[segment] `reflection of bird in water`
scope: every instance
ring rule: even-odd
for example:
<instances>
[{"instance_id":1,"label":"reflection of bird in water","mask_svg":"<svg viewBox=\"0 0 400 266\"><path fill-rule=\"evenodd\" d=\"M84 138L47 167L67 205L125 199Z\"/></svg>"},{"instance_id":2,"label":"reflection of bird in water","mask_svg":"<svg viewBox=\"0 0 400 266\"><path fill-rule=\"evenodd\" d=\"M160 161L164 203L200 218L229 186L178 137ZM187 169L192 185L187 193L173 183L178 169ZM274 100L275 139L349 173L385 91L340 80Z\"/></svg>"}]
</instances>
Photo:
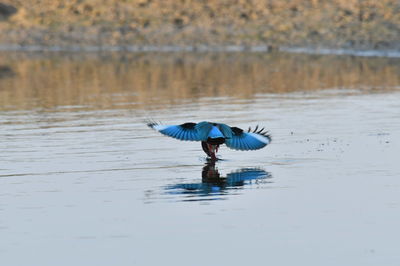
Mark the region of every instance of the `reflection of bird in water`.
<instances>
[{"instance_id":1,"label":"reflection of bird in water","mask_svg":"<svg viewBox=\"0 0 400 266\"><path fill-rule=\"evenodd\" d=\"M218 195L226 195L228 190L237 189L249 184L262 180L272 178L271 174L261 169L253 168L244 168L230 173L223 177L222 178L214 163L207 163L202 170L202 183L185 183L166 186L165 188L168 194L175 194L187 195L188 197ZM195 201L201 199L192 199ZM205 200L210 200L209 198Z\"/></svg>"},{"instance_id":2,"label":"reflection of bird in water","mask_svg":"<svg viewBox=\"0 0 400 266\"><path fill-rule=\"evenodd\" d=\"M231 127L225 124L219 123L214 123L205 121L198 123L186 123L179 125L163 125L153 122L149 122L147 125L163 134L180 140L191 141L201 141L204 152L214 161L218 158L215 157L220 145L224 144L231 149L240 150L255 150L263 148L271 142L271 136L263 128L259 130L258 125L253 131L250 127L247 132L237 127Z\"/></svg>"}]
</instances>

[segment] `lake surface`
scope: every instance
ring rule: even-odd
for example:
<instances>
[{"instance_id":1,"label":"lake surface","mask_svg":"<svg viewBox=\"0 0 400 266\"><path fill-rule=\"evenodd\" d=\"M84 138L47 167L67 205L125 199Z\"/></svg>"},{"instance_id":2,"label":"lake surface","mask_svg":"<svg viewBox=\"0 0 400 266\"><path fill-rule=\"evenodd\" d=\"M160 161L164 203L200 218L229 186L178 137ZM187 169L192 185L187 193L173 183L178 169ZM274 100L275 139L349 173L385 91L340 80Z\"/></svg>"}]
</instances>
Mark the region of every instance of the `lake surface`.
<instances>
[{"instance_id":1,"label":"lake surface","mask_svg":"<svg viewBox=\"0 0 400 266\"><path fill-rule=\"evenodd\" d=\"M400 58L360 58L347 56L256 53L129 53L82 54L74 53L0 53L0 257L3 265L295 265L398 265L400 260L400 163ZM241 152L222 147L219 152L220 160L214 165L208 163L199 143L178 141L161 135L144 125L148 118L168 124L180 124L185 122L216 121L246 129L258 125L265 126L273 137L272 143L263 150Z\"/></svg>"}]
</instances>

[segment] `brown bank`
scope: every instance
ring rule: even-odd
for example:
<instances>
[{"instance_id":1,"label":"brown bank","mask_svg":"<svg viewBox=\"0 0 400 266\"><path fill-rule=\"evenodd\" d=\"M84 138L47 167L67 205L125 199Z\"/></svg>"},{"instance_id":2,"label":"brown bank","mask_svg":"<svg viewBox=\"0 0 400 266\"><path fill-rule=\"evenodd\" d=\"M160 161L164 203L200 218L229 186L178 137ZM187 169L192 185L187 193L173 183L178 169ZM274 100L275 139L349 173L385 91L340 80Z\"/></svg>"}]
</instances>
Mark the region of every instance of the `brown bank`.
<instances>
[{"instance_id":1,"label":"brown bank","mask_svg":"<svg viewBox=\"0 0 400 266\"><path fill-rule=\"evenodd\" d=\"M138 47L155 46L196 47L204 45L210 47L226 47L230 45L245 47L266 46L347 48L358 49L400 49L400 2L396 0L334 0L330 1L310 0L202 0L165 0L161 1L147 0L42 0L25 1L21 0L0 0L0 42L1 48L27 46L71 48L98 47Z\"/></svg>"}]
</instances>

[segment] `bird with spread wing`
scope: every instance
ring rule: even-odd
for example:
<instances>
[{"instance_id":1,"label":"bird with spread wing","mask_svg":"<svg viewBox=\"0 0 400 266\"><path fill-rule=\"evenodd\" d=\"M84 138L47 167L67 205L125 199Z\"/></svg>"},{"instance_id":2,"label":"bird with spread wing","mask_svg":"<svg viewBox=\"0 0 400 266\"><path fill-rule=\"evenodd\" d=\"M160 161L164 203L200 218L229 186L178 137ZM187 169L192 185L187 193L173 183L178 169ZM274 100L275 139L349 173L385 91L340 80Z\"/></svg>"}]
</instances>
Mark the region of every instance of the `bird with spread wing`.
<instances>
[{"instance_id":1,"label":"bird with spread wing","mask_svg":"<svg viewBox=\"0 0 400 266\"><path fill-rule=\"evenodd\" d=\"M204 121L199 123L194 123L190 122L179 125L164 125L154 122L146 123L149 127L167 136L175 138L179 140L188 141L201 141L203 150L213 161L217 160L216 154L218 151L220 145L224 144L229 148L236 150L258 150L268 145L272 141L271 136L263 129L265 128L259 129L258 125L253 131L250 127L247 132L240 128L236 127L231 127L225 124Z\"/></svg>"}]
</instances>

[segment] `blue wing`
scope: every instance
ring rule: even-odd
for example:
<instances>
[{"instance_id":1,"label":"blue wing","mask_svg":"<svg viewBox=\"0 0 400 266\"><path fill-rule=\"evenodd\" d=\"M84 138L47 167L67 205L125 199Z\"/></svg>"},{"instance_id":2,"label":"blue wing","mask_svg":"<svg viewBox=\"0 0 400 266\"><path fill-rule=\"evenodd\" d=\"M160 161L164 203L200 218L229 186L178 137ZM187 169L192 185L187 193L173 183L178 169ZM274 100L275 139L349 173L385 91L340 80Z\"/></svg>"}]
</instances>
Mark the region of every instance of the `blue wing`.
<instances>
[{"instance_id":1,"label":"blue wing","mask_svg":"<svg viewBox=\"0 0 400 266\"><path fill-rule=\"evenodd\" d=\"M206 121L202 121L204 122L199 122L199 123L195 125L195 128L198 133L199 139L200 140L204 141L207 140L210 131L213 127L214 126L210 123Z\"/></svg>"},{"instance_id":2,"label":"blue wing","mask_svg":"<svg viewBox=\"0 0 400 266\"><path fill-rule=\"evenodd\" d=\"M189 141L199 141L200 139L198 132L195 127L197 125L194 123L187 123L180 125L162 125L155 123L148 123L147 125L152 128L167 136L169 136L180 140Z\"/></svg>"},{"instance_id":3,"label":"blue wing","mask_svg":"<svg viewBox=\"0 0 400 266\"><path fill-rule=\"evenodd\" d=\"M248 181L259 179L264 179L272 177L271 174L261 169L255 169L257 168L251 169L242 169L239 171L231 173L228 174L226 178L226 183L231 185L239 182Z\"/></svg>"},{"instance_id":4,"label":"blue wing","mask_svg":"<svg viewBox=\"0 0 400 266\"><path fill-rule=\"evenodd\" d=\"M233 132L231 127L225 124L219 123L219 128L222 133L225 137L225 138L229 139L232 138Z\"/></svg>"},{"instance_id":5,"label":"blue wing","mask_svg":"<svg viewBox=\"0 0 400 266\"><path fill-rule=\"evenodd\" d=\"M263 148L271 142L271 137L266 133L268 132L263 132L263 129L257 132L258 126L252 133L250 128L249 132L245 132L241 129L236 127L232 127L232 137L226 140L225 144L231 149L240 150L255 150Z\"/></svg>"}]
</instances>

